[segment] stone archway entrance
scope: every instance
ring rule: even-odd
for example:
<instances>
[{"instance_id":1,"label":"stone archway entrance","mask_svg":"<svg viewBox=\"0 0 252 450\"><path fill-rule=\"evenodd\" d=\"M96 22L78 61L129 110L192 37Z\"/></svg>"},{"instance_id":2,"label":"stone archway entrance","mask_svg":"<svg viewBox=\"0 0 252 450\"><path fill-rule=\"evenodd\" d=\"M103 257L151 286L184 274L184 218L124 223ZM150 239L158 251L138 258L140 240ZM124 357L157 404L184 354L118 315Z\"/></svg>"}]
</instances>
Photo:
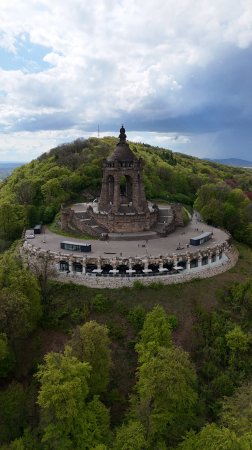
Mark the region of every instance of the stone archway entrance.
<instances>
[{"instance_id":1,"label":"stone archway entrance","mask_svg":"<svg viewBox=\"0 0 252 450\"><path fill-rule=\"evenodd\" d=\"M125 204L129 205L128 204L132 203L132 191L133 193L132 185L132 183L133 185L131 176L127 175L122 175L120 178L120 192L121 200L120 202L122 205Z\"/></svg>"}]
</instances>

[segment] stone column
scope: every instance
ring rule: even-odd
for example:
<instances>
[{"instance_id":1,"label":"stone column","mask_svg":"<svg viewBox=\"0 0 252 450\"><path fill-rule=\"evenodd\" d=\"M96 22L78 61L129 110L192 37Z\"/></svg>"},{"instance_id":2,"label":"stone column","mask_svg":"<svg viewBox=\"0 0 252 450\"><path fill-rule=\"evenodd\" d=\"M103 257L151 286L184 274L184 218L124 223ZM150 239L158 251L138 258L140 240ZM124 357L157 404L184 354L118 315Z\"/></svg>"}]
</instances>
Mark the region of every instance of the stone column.
<instances>
[{"instance_id":1,"label":"stone column","mask_svg":"<svg viewBox=\"0 0 252 450\"><path fill-rule=\"evenodd\" d=\"M191 259L189 255L186 257L186 270L190 270L190 265Z\"/></svg>"},{"instance_id":2,"label":"stone column","mask_svg":"<svg viewBox=\"0 0 252 450\"><path fill-rule=\"evenodd\" d=\"M132 204L134 208L138 211L139 209L140 194L139 190L138 179L138 173L134 173L133 175L132 173Z\"/></svg>"},{"instance_id":3,"label":"stone column","mask_svg":"<svg viewBox=\"0 0 252 450\"><path fill-rule=\"evenodd\" d=\"M159 268L162 272L163 266L163 260L160 260L159 263Z\"/></svg>"},{"instance_id":4,"label":"stone column","mask_svg":"<svg viewBox=\"0 0 252 450\"><path fill-rule=\"evenodd\" d=\"M198 258L198 267L202 267L202 256L203 255L199 254L197 260Z\"/></svg>"},{"instance_id":5,"label":"stone column","mask_svg":"<svg viewBox=\"0 0 252 450\"><path fill-rule=\"evenodd\" d=\"M147 258L143 260L144 266L144 270L148 270L149 260L148 258Z\"/></svg>"},{"instance_id":6,"label":"stone column","mask_svg":"<svg viewBox=\"0 0 252 450\"><path fill-rule=\"evenodd\" d=\"M72 259L69 258L68 261L69 266L69 270L70 274L73 274L74 270L73 272L73 263Z\"/></svg>"},{"instance_id":7,"label":"stone column","mask_svg":"<svg viewBox=\"0 0 252 450\"><path fill-rule=\"evenodd\" d=\"M55 259L55 267L58 273L59 271L60 273L60 260L59 259Z\"/></svg>"},{"instance_id":8,"label":"stone column","mask_svg":"<svg viewBox=\"0 0 252 450\"><path fill-rule=\"evenodd\" d=\"M145 193L144 185L142 179L141 174L139 175L138 186L139 197L140 199L139 206L142 211L146 211L147 209L147 203Z\"/></svg>"},{"instance_id":9,"label":"stone column","mask_svg":"<svg viewBox=\"0 0 252 450\"><path fill-rule=\"evenodd\" d=\"M101 210L106 209L106 207L108 203L108 178L109 174L106 168L106 166L104 163L103 168L103 175L102 184L99 201L99 209Z\"/></svg>"},{"instance_id":10,"label":"stone column","mask_svg":"<svg viewBox=\"0 0 252 450\"><path fill-rule=\"evenodd\" d=\"M112 204L114 193L114 177L115 176L111 175L107 177L107 202L110 206Z\"/></svg>"},{"instance_id":11,"label":"stone column","mask_svg":"<svg viewBox=\"0 0 252 450\"><path fill-rule=\"evenodd\" d=\"M115 175L114 178L114 191L113 208L116 213L119 209L120 203L120 180L118 175Z\"/></svg>"},{"instance_id":12,"label":"stone column","mask_svg":"<svg viewBox=\"0 0 252 450\"><path fill-rule=\"evenodd\" d=\"M117 258L114 257L111 261L111 264L114 270L115 269L117 268L117 264L118 264Z\"/></svg>"},{"instance_id":13,"label":"stone column","mask_svg":"<svg viewBox=\"0 0 252 450\"><path fill-rule=\"evenodd\" d=\"M100 270L101 270L101 261L100 257L98 258L97 259L97 269Z\"/></svg>"},{"instance_id":14,"label":"stone column","mask_svg":"<svg viewBox=\"0 0 252 450\"><path fill-rule=\"evenodd\" d=\"M86 266L87 262L86 258L83 258L82 265L83 276L84 275L86 275Z\"/></svg>"},{"instance_id":15,"label":"stone column","mask_svg":"<svg viewBox=\"0 0 252 450\"><path fill-rule=\"evenodd\" d=\"M177 254L173 254L173 260L174 266L177 266Z\"/></svg>"}]
</instances>

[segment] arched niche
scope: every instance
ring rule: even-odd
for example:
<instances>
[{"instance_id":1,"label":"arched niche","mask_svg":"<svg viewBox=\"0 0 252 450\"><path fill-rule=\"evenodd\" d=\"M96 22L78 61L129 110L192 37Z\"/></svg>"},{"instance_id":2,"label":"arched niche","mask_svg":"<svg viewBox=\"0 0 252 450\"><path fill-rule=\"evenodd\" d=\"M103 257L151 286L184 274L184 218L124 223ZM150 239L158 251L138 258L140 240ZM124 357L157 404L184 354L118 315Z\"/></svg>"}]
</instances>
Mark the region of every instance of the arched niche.
<instances>
[{"instance_id":1,"label":"arched niche","mask_svg":"<svg viewBox=\"0 0 252 450\"><path fill-rule=\"evenodd\" d=\"M127 175L122 175L120 178L119 183L120 189L121 203L125 203L128 204L133 201L132 200L133 185L131 176Z\"/></svg>"},{"instance_id":2,"label":"arched niche","mask_svg":"<svg viewBox=\"0 0 252 450\"><path fill-rule=\"evenodd\" d=\"M78 262L74 262L73 265L73 271L75 272L82 273L82 264Z\"/></svg>"},{"instance_id":3,"label":"arched niche","mask_svg":"<svg viewBox=\"0 0 252 450\"><path fill-rule=\"evenodd\" d=\"M69 263L67 261L63 260L61 260L59 264L59 267L60 271L65 272L69 272Z\"/></svg>"}]
</instances>

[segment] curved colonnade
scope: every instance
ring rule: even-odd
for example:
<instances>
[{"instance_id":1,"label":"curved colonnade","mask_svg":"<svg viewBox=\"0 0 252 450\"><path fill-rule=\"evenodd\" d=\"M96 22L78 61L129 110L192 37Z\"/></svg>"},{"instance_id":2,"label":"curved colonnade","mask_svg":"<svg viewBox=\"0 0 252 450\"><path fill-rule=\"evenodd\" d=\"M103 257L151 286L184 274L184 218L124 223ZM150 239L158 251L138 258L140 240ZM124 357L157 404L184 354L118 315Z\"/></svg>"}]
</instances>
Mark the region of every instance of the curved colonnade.
<instances>
[{"instance_id":1,"label":"curved colonnade","mask_svg":"<svg viewBox=\"0 0 252 450\"><path fill-rule=\"evenodd\" d=\"M92 286L98 284L98 279L102 280L102 287L113 287L133 284L134 280L139 279L145 284L155 281L156 277L165 283L182 282L190 279L199 277L203 278L216 275L216 273L226 271L235 264L237 260L237 256L235 251L227 241L220 243L216 246L212 247L192 253L188 251L183 253L179 252L171 254L157 256L118 257L108 255L95 257L91 255L82 256L71 253L55 252L37 247L26 241L23 245L21 251L21 256L24 258L40 260L41 262L45 259L49 260L60 278ZM121 280L114 286L111 278Z\"/></svg>"}]
</instances>

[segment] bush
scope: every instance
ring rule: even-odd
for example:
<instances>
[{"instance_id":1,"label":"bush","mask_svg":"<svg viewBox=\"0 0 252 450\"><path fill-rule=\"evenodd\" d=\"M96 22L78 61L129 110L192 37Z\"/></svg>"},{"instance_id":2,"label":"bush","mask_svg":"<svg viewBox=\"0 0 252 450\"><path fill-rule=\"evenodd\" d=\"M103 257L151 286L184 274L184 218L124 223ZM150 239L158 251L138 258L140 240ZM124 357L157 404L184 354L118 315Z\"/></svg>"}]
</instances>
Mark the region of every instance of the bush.
<instances>
[{"instance_id":1,"label":"bush","mask_svg":"<svg viewBox=\"0 0 252 450\"><path fill-rule=\"evenodd\" d=\"M170 325L172 330L174 330L178 327L179 323L179 322L178 318L174 315L168 315L168 321Z\"/></svg>"},{"instance_id":2,"label":"bush","mask_svg":"<svg viewBox=\"0 0 252 450\"><path fill-rule=\"evenodd\" d=\"M158 290L162 289L164 285L163 283L159 281L154 281L156 282L152 282L149 286L151 289Z\"/></svg>"},{"instance_id":3,"label":"bush","mask_svg":"<svg viewBox=\"0 0 252 450\"><path fill-rule=\"evenodd\" d=\"M139 280L135 280L133 284L133 287L136 289L144 289L145 285L140 281Z\"/></svg>"},{"instance_id":4,"label":"bush","mask_svg":"<svg viewBox=\"0 0 252 450\"><path fill-rule=\"evenodd\" d=\"M96 294L94 298L91 301L91 303L93 310L100 313L108 311L110 308L111 310L111 305L107 297L106 297L102 294Z\"/></svg>"},{"instance_id":5,"label":"bush","mask_svg":"<svg viewBox=\"0 0 252 450\"><path fill-rule=\"evenodd\" d=\"M137 305L130 309L130 310L127 317L129 321L137 331L140 331L142 328L144 323L145 315L146 314L144 309L142 306L138 305Z\"/></svg>"},{"instance_id":6,"label":"bush","mask_svg":"<svg viewBox=\"0 0 252 450\"><path fill-rule=\"evenodd\" d=\"M119 340L123 338L125 334L124 330L122 326L116 322L112 321L109 321L107 325L109 330L109 335L111 338L112 339Z\"/></svg>"},{"instance_id":7,"label":"bush","mask_svg":"<svg viewBox=\"0 0 252 450\"><path fill-rule=\"evenodd\" d=\"M83 311L79 308L74 308L71 313L71 320L72 322L77 324L78 323L82 322L83 318Z\"/></svg>"}]
</instances>

